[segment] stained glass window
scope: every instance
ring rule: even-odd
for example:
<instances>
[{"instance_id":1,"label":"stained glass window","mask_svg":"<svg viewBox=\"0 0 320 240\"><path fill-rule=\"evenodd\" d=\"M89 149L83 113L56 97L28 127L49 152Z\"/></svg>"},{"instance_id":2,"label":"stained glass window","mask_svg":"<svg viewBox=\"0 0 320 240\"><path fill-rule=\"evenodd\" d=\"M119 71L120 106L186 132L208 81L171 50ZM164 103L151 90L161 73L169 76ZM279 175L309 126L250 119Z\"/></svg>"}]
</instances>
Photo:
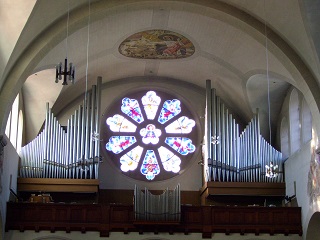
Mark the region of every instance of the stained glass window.
<instances>
[{"instance_id":1,"label":"stained glass window","mask_svg":"<svg viewBox=\"0 0 320 240\"><path fill-rule=\"evenodd\" d=\"M171 97L167 94L163 93L159 94L154 91L147 91L128 97L121 98L121 103L115 109L110 116L106 116L106 131L108 138L106 141L105 148L109 154L114 154L112 157L119 167L122 172L129 176L136 176L140 174L141 177L136 177L137 179L160 180L175 176L181 172L181 165L185 166L191 157L186 157L193 154L196 148L192 140L194 136L195 121L191 118L191 114L179 100ZM164 100L159 96L165 96Z\"/></svg>"},{"instance_id":2,"label":"stained glass window","mask_svg":"<svg viewBox=\"0 0 320 240\"><path fill-rule=\"evenodd\" d=\"M140 123L144 121L141 111L140 106L137 100L133 99L125 98L122 100L122 104L121 109L123 113L124 113L132 119L136 121L138 123Z\"/></svg>"},{"instance_id":3,"label":"stained glass window","mask_svg":"<svg viewBox=\"0 0 320 240\"><path fill-rule=\"evenodd\" d=\"M181 112L180 101L176 99L172 99L174 100L169 100L165 101L161 110L158 120L161 124L163 124L170 120L172 118L179 114Z\"/></svg>"},{"instance_id":4,"label":"stained glass window","mask_svg":"<svg viewBox=\"0 0 320 240\"><path fill-rule=\"evenodd\" d=\"M117 114L112 117L110 117L107 119L107 123L110 127L110 130L114 132L135 132L136 130L136 126L132 123L123 117L123 116Z\"/></svg>"}]
</instances>

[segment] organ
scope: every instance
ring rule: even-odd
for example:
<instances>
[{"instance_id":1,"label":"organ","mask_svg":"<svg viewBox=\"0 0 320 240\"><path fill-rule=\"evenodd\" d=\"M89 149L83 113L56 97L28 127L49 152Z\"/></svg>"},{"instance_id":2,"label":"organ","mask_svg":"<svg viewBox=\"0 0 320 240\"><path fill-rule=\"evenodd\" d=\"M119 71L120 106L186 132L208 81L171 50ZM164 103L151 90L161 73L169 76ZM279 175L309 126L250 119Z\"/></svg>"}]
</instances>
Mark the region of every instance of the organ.
<instances>
[{"instance_id":1,"label":"organ","mask_svg":"<svg viewBox=\"0 0 320 240\"><path fill-rule=\"evenodd\" d=\"M92 91L85 93L84 101L69 119L66 129L60 125L47 104L46 119L43 131L31 142L22 148L21 152L20 175L18 182L22 182L26 179L52 179L51 183L57 179L69 181L82 180L82 185L86 185L86 180L95 180L98 187L98 173L100 158L100 143L99 139L100 131L101 77L99 77L96 85L92 86ZM211 88L211 80L206 80L206 105L205 128L203 150L203 159L201 163L203 167L203 175L204 183L221 182L228 183L279 183L283 188L283 163L282 154L270 145L260 134L259 116L258 111L245 129L241 132L238 124L221 99L216 94L216 90ZM277 172L270 175L269 163L278 166Z\"/></svg>"},{"instance_id":2,"label":"organ","mask_svg":"<svg viewBox=\"0 0 320 240\"><path fill-rule=\"evenodd\" d=\"M85 93L84 101L69 119L66 128L60 125L57 119L51 111L48 102L46 108L46 118L44 127L41 133L32 141L21 149L20 158L21 158L20 167L20 178L18 181L20 188L25 183L24 179L52 179L48 182L54 184L65 183L70 186L70 180L72 180L72 184L77 185L75 180L80 180L78 184L85 185L92 183L97 186L93 188L97 190L98 182L99 164L101 159L99 138L100 132L100 116L101 88L102 78L98 76L97 84L92 86L92 90ZM31 190L37 190L42 191L48 188L40 188L41 182L36 181L39 189L34 188Z\"/></svg>"},{"instance_id":3,"label":"organ","mask_svg":"<svg viewBox=\"0 0 320 240\"><path fill-rule=\"evenodd\" d=\"M222 196L233 196L236 198L240 198L244 196L253 196L261 198L273 196L281 200L285 195L285 188L283 168L284 161L281 153L272 146L260 135L259 111L256 114L241 133L239 127L234 118L220 98L216 94L216 90L211 88L211 80L206 80L206 105L205 128L203 150L203 160L200 162L203 167L203 175L204 183L201 192L201 204L208 204L208 199L218 198Z\"/></svg>"}]
</instances>

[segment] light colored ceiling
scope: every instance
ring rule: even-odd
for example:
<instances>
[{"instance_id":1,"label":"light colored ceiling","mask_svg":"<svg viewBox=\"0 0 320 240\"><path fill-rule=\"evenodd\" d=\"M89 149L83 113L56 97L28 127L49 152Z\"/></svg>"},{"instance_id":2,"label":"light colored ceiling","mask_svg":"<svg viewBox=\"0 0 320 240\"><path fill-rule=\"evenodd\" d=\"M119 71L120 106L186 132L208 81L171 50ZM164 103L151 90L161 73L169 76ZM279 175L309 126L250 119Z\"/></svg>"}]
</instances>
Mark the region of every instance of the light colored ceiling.
<instances>
[{"instance_id":1,"label":"light colored ceiling","mask_svg":"<svg viewBox=\"0 0 320 240\"><path fill-rule=\"evenodd\" d=\"M26 105L28 135L33 138L45 119L39 113L48 101L53 105L56 99L66 105L85 92L84 83L87 74L89 81L95 81L97 76L102 76L104 83L134 77L148 77L152 78L163 77L185 81L204 88L207 79L212 79L212 87L217 88L217 93L236 114L245 122L249 121L256 109L260 108L266 122L268 117L268 80L270 85L269 95L271 107L272 124L277 125L277 117L287 90L291 85L301 88L296 73L292 71L281 49L266 33L282 39L294 53L298 55L309 68L313 75L319 79L319 59L316 51L317 47L312 38L318 39L319 34L311 34L318 29L309 24L310 19L316 19L318 13L304 10L308 1L288 0L268 0L178 1L135 1L131 0L111 1L90 1L90 21L88 25L88 0L70 0L70 18L68 26L68 46L66 47L67 5L65 0L43 0L37 1L3 73L5 75L21 55L28 45L42 38L51 37L44 49L34 62L23 88L23 95ZM151 29L165 29L179 33L191 40L195 46L195 54L189 58L173 60L147 60L127 58L118 52L119 45L127 37L135 33ZM66 49L68 49L68 59L76 65L76 83L63 88L53 84L55 77L53 69L58 62L63 61L66 55ZM64 106L55 106L57 112ZM27 11L21 15L28 15ZM48 36L48 32L55 33Z\"/></svg>"}]
</instances>

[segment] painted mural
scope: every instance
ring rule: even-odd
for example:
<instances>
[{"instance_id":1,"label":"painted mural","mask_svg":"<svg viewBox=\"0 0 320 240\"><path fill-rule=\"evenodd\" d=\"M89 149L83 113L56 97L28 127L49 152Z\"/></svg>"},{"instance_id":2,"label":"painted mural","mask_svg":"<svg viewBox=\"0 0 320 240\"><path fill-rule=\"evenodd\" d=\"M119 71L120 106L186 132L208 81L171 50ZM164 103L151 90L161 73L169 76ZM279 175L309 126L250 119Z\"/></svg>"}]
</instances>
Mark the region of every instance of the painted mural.
<instances>
[{"instance_id":1,"label":"painted mural","mask_svg":"<svg viewBox=\"0 0 320 240\"><path fill-rule=\"evenodd\" d=\"M320 157L318 153L313 149L311 162L310 167L310 169L308 179L308 194L310 198L310 203L317 201L320 195Z\"/></svg>"},{"instance_id":2,"label":"painted mural","mask_svg":"<svg viewBox=\"0 0 320 240\"><path fill-rule=\"evenodd\" d=\"M171 31L165 30L149 30L134 34L129 37L122 42L119 47L119 52L123 55L127 57L137 58L142 59L177 59L189 57L193 55L195 51L195 47L191 41L185 37L177 33Z\"/></svg>"}]
</instances>

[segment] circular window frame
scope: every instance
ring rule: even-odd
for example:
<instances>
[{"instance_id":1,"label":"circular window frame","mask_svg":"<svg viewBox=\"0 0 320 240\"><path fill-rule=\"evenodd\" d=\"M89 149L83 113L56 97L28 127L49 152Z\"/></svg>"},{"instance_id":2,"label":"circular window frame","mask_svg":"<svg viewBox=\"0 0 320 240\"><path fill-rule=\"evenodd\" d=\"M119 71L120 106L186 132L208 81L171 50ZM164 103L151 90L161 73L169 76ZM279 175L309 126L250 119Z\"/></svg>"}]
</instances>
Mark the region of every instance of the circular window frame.
<instances>
[{"instance_id":1,"label":"circular window frame","mask_svg":"<svg viewBox=\"0 0 320 240\"><path fill-rule=\"evenodd\" d=\"M160 181L167 180L182 174L193 162L199 150L198 145L199 141L197 121L195 121L195 125L190 133L184 134L165 133L164 128L180 117L185 116L191 119L195 120L196 118L194 114L183 101L183 97L178 97L174 94L168 92L164 90L150 88L150 89L137 90L124 94L110 104L110 105L103 115L102 120L101 132L103 136L102 145L102 153L105 158L109 160L116 169L122 174L130 178L141 181L146 181L150 182L141 172L140 170L145 154L147 150L153 150L157 158L158 164L160 168L160 173L153 178L151 181ZM164 146L181 159L180 171L176 173L164 170L157 148L161 146ZM136 169L132 171L123 172L121 169L120 157L139 145L145 148L144 149ZM119 114L137 126L136 133L112 132L106 122L109 117L113 117L115 114ZM155 91L157 95L161 98L161 101L154 120L148 120L144 111L141 99L148 91ZM164 141L166 137L176 137L186 137L190 139L195 147L194 151L186 155L182 155L167 145ZM135 136L137 142L128 148L116 154L106 149L106 144L108 143L111 136ZM138 101L144 118L144 121L139 124L133 120L121 111L121 105L124 98L134 99ZM178 115L169 120L164 124L158 123L158 117L164 102L168 100L172 100L177 99L180 101L181 111ZM156 128L161 129L162 133L159 139L159 143L155 145L142 143L142 138L139 133L141 129L146 127L149 124L154 124Z\"/></svg>"}]
</instances>

